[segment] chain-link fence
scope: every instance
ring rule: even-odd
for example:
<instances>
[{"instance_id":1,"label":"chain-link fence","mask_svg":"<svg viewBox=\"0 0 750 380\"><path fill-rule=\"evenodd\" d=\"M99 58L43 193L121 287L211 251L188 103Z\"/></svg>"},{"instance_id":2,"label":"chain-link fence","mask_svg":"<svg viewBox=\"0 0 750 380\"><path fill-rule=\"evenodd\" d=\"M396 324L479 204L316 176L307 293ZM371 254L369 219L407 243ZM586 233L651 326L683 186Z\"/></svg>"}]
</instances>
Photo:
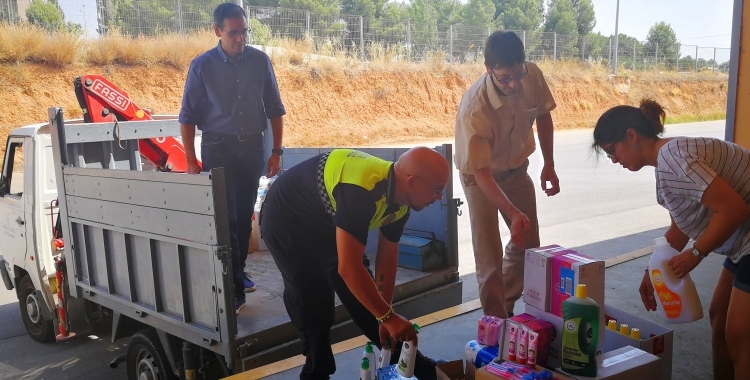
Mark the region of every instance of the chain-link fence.
<instances>
[{"instance_id":1,"label":"chain-link fence","mask_svg":"<svg viewBox=\"0 0 750 380\"><path fill-rule=\"evenodd\" d=\"M324 54L335 52L366 60L385 55L391 59L417 62L444 57L446 62L482 62L484 41L494 30L486 27L413 22L409 20L374 19L353 15L325 15L303 10L245 6L249 22L251 43L264 45L273 44L281 39L303 40L317 53ZM514 31L524 43L527 57L530 61L573 59L611 67L616 50L618 67L633 70L703 71L728 72L729 49L676 44L669 47L621 35L615 50L613 38L596 35L562 35L550 32ZM58 7L69 25L76 26L87 39L114 32L135 36L151 36L168 33L184 33L197 30L208 30L212 25L212 11L222 0L80 0L72 4L66 3ZM31 0L0 0L0 19L24 23Z\"/></svg>"}]
</instances>

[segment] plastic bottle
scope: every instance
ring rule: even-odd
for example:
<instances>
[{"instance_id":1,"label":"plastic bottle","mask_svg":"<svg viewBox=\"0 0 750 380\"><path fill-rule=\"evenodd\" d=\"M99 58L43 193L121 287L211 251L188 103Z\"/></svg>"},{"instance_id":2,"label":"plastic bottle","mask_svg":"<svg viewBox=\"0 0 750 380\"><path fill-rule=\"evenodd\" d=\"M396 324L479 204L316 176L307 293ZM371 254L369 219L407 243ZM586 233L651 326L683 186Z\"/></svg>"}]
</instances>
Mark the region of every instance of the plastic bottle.
<instances>
[{"instance_id":1,"label":"plastic bottle","mask_svg":"<svg viewBox=\"0 0 750 380\"><path fill-rule=\"evenodd\" d=\"M370 364L374 367L376 362L375 358L375 354L373 349L372 342L368 341L365 346L365 348L363 354L363 358L367 358Z\"/></svg>"},{"instance_id":2,"label":"plastic bottle","mask_svg":"<svg viewBox=\"0 0 750 380\"><path fill-rule=\"evenodd\" d=\"M597 371L596 350L598 339L600 307L593 299L587 297L587 289L585 284L578 284L574 295L562 303L563 319L564 319L562 337L562 369L570 374L591 377L596 377Z\"/></svg>"},{"instance_id":3,"label":"plastic bottle","mask_svg":"<svg viewBox=\"0 0 750 380\"><path fill-rule=\"evenodd\" d=\"M499 346L487 346L479 344L476 340L470 340L465 346L465 356L466 360L474 364L475 368L481 368L494 360L499 354Z\"/></svg>"},{"instance_id":4,"label":"plastic bottle","mask_svg":"<svg viewBox=\"0 0 750 380\"><path fill-rule=\"evenodd\" d=\"M403 342L400 356L396 367L397 369L398 375L404 378L412 378L414 373L414 369L417 351L417 346L411 341ZM419 326L416 324L412 324L417 333L419 332Z\"/></svg>"},{"instance_id":5,"label":"plastic bottle","mask_svg":"<svg viewBox=\"0 0 750 380\"><path fill-rule=\"evenodd\" d=\"M607 326L610 330L615 331L617 331L616 320L612 319L610 319Z\"/></svg>"},{"instance_id":6,"label":"plastic bottle","mask_svg":"<svg viewBox=\"0 0 750 380\"><path fill-rule=\"evenodd\" d=\"M389 338L386 341L386 345L381 349L377 367L379 369L387 366L391 364L390 363L392 353L391 342Z\"/></svg>"},{"instance_id":7,"label":"plastic bottle","mask_svg":"<svg viewBox=\"0 0 750 380\"><path fill-rule=\"evenodd\" d=\"M631 338L636 340L640 340L640 332L639 328L632 328L631 331L630 336Z\"/></svg>"},{"instance_id":8,"label":"plastic bottle","mask_svg":"<svg viewBox=\"0 0 750 380\"><path fill-rule=\"evenodd\" d=\"M620 329L619 330L620 334L627 336L631 335L630 334L629 325L624 323L620 325Z\"/></svg>"},{"instance_id":9,"label":"plastic bottle","mask_svg":"<svg viewBox=\"0 0 750 380\"><path fill-rule=\"evenodd\" d=\"M372 380L374 379L372 370L370 368L370 363L368 359L369 358L362 358L362 360L360 370L360 380Z\"/></svg>"},{"instance_id":10,"label":"plastic bottle","mask_svg":"<svg viewBox=\"0 0 750 380\"><path fill-rule=\"evenodd\" d=\"M694 283L688 273L682 279L678 279L667 262L679 252L670 246L665 237L655 238L655 248L649 262L649 274L656 294L659 313L666 323L671 324L692 322L703 318L703 309Z\"/></svg>"}]
</instances>

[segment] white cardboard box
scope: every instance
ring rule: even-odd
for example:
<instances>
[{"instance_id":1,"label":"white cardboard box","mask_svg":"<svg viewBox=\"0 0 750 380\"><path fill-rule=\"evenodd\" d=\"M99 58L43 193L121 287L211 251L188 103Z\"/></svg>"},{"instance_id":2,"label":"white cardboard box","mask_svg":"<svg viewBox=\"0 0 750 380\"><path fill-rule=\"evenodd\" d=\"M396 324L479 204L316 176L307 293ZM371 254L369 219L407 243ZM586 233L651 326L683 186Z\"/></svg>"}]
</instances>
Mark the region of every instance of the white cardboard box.
<instances>
[{"instance_id":1,"label":"white cardboard box","mask_svg":"<svg viewBox=\"0 0 750 380\"><path fill-rule=\"evenodd\" d=\"M556 244L539 248L527 249L525 253L524 280L523 301L528 304L540 310L549 311L551 259L555 254L567 249Z\"/></svg>"},{"instance_id":2,"label":"white cardboard box","mask_svg":"<svg viewBox=\"0 0 750 380\"><path fill-rule=\"evenodd\" d=\"M623 323L627 324L631 328L639 328L641 337L640 341L632 339L615 331L605 329L604 342L604 350L609 351L626 346L633 346L641 349L660 358L660 380L671 380L672 376L673 334L673 330L669 328L650 321L611 306L605 305L604 313L606 320L615 319L618 327Z\"/></svg>"},{"instance_id":3,"label":"white cardboard box","mask_svg":"<svg viewBox=\"0 0 750 380\"><path fill-rule=\"evenodd\" d=\"M659 358L660 374L659 380L671 380L672 370L673 330L621 310L609 305L604 305L604 312L605 318L617 320L617 326L623 323L639 328L641 332L641 340L637 341L614 331L605 328L604 335L600 335L599 346L601 351L607 353L623 347L632 346L640 349ZM550 313L546 313L531 306L525 304L525 312L538 318L546 320L555 326L556 332L550 347L548 363L551 368L560 368L560 361L562 318ZM504 352L504 359L507 359L507 353Z\"/></svg>"}]
</instances>

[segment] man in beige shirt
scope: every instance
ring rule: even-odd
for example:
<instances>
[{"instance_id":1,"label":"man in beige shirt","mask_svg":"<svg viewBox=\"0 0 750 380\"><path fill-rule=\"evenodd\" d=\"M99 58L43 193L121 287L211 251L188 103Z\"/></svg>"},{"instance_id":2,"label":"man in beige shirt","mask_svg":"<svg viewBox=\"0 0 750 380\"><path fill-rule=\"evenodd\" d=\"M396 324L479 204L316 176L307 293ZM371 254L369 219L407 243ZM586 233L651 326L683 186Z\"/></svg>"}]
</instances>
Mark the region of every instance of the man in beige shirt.
<instances>
[{"instance_id":1,"label":"man in beige shirt","mask_svg":"<svg viewBox=\"0 0 750 380\"><path fill-rule=\"evenodd\" d=\"M485 61L486 71L465 93L460 103L455 126L455 161L468 204L480 300L485 314L506 318L512 311L523 290L524 249L538 247L540 243L534 185L527 172L528 158L536 148L532 126L535 120L544 163L541 175L542 190L549 196L559 193L559 182L554 168L553 151L553 124L550 112L556 105L542 72L534 63L526 62L523 44L514 32L494 32L487 40L485 46ZM498 210L511 232L511 241L506 245L504 258L499 226Z\"/></svg>"}]
</instances>

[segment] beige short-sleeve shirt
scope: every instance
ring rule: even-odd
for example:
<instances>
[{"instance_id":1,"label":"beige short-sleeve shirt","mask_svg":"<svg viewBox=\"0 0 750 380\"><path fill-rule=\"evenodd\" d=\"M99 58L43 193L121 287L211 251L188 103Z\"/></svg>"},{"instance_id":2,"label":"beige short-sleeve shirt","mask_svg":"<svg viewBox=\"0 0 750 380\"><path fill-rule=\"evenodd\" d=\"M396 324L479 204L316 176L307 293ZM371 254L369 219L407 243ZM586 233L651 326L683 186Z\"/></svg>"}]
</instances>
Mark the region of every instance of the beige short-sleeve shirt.
<instances>
[{"instance_id":1,"label":"beige short-sleeve shirt","mask_svg":"<svg viewBox=\"0 0 750 380\"><path fill-rule=\"evenodd\" d=\"M492 82L491 78L486 72L465 92L460 103L455 124L455 149L454 160L457 168L460 172L473 175L477 170L489 167L493 173L516 168L522 165L535 149L535 144L532 126L537 116L547 114L557 106L540 68L533 63L527 61L528 75L520 82L520 91L514 96L503 96Z\"/></svg>"}]
</instances>

